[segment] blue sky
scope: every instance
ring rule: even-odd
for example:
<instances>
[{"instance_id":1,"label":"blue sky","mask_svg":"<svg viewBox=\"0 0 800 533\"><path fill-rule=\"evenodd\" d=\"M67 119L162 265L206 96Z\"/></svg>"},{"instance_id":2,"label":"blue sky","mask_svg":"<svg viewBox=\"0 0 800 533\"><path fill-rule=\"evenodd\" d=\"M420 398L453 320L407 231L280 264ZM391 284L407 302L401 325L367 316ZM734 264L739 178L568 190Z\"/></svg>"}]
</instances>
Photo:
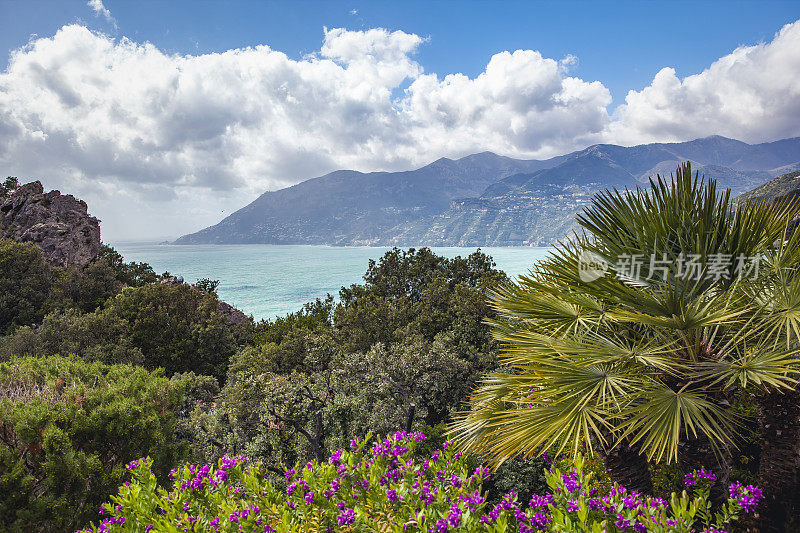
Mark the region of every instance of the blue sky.
<instances>
[{"instance_id":1,"label":"blue sky","mask_svg":"<svg viewBox=\"0 0 800 533\"><path fill-rule=\"evenodd\" d=\"M7 51L24 45L32 35L49 36L64 24L79 21L108 34L149 41L165 51L182 54L197 54L265 44L296 59L318 49L323 37L322 27L360 29L378 27L418 34L430 39L416 55L425 70L436 72L461 72L473 77L481 72L492 55L503 50L535 49L547 57L560 58L572 53L580 59L573 73L583 79L600 80L610 89L615 104L622 100L629 89L642 89L664 65L674 66L679 77L699 72L713 61L740 45L770 40L777 29L800 18L799 1L673 1L669 2L629 1L602 2L468 1L345 1L221 2L197 1L106 0L103 5L113 13L118 28L95 16L84 0L0 0L0 48ZM7 65L8 55L3 56L2 68Z\"/></svg>"},{"instance_id":2,"label":"blue sky","mask_svg":"<svg viewBox=\"0 0 800 533\"><path fill-rule=\"evenodd\" d=\"M717 134L756 144L800 135L800 2L415 2L169 2L104 0L0 1L0 151L0 174L32 179L84 198L103 222L103 233L109 239L175 236L203 228L262 194L341 168L366 171L414 169L441 157L455 158L486 150L517 158L548 158L599 143L633 144L682 141Z\"/></svg>"}]
</instances>

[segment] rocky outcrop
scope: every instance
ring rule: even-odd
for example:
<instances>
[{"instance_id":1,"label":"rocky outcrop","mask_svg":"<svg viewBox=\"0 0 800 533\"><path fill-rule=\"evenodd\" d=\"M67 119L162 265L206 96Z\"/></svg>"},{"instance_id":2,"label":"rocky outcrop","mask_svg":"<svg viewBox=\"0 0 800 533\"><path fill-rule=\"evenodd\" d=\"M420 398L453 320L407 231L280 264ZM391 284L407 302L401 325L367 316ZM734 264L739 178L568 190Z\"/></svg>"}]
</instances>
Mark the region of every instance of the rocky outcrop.
<instances>
[{"instance_id":1,"label":"rocky outcrop","mask_svg":"<svg viewBox=\"0 0 800 533\"><path fill-rule=\"evenodd\" d=\"M32 242L41 249L46 260L52 265L62 267L70 265L85 266L95 258L101 249L100 227L98 219L89 215L86 203L70 195L62 195L57 189L44 194L42 182L36 181L19 187L6 200L0 200L0 237L23 242Z\"/></svg>"},{"instance_id":2,"label":"rocky outcrop","mask_svg":"<svg viewBox=\"0 0 800 533\"><path fill-rule=\"evenodd\" d=\"M217 310L219 314L227 320L230 324L239 325L246 323L251 319L242 311L225 302L220 300L218 301Z\"/></svg>"}]
</instances>

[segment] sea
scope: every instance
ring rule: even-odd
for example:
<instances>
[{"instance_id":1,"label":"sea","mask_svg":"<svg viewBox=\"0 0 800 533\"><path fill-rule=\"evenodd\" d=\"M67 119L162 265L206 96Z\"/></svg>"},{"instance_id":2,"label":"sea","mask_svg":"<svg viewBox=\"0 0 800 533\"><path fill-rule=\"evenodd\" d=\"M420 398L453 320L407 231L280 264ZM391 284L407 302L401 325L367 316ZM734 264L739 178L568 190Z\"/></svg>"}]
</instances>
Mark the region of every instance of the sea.
<instances>
[{"instance_id":1,"label":"sea","mask_svg":"<svg viewBox=\"0 0 800 533\"><path fill-rule=\"evenodd\" d=\"M219 281L218 293L221 299L235 306L256 319L272 319L298 310L306 303L330 294L336 297L340 287L362 282L370 259L378 260L390 248L372 247L344 247L301 245L176 245L140 242L115 242L111 245L128 261L147 262L159 273L168 272L191 283L203 278ZM524 274L539 260L545 257L551 248L543 247L487 247L480 250L492 257L499 268L512 277ZM430 247L433 252L446 257L467 256L477 248L451 247Z\"/></svg>"}]
</instances>

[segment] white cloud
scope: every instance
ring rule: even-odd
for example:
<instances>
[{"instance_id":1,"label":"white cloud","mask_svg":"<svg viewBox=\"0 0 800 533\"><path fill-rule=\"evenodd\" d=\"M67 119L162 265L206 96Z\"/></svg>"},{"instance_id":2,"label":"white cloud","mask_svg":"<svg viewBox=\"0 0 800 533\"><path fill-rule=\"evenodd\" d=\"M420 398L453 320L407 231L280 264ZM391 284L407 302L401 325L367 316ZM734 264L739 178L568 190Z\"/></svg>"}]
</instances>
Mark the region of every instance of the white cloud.
<instances>
[{"instance_id":1,"label":"white cloud","mask_svg":"<svg viewBox=\"0 0 800 533\"><path fill-rule=\"evenodd\" d=\"M87 5L92 8L96 16L101 16L103 17L116 28L117 26L116 21L109 10L103 4L102 0L88 0Z\"/></svg>"},{"instance_id":2,"label":"white cloud","mask_svg":"<svg viewBox=\"0 0 800 533\"><path fill-rule=\"evenodd\" d=\"M617 110L610 138L624 143L638 143L659 140L681 140L715 134L733 137L750 142L758 142L800 135L800 21L782 27L771 42L748 46L742 46L716 61L701 73L679 79L674 68L666 67L658 72L649 86L640 91L629 91L625 103Z\"/></svg>"},{"instance_id":3,"label":"white cloud","mask_svg":"<svg viewBox=\"0 0 800 533\"><path fill-rule=\"evenodd\" d=\"M67 25L50 38L38 38L12 53L7 71L0 73L0 170L22 177L41 177L46 184L83 196L103 221L104 236L112 238L181 234L213 223L267 189L276 189L335 169L396 170L419 166L442 156L456 157L484 150L520 157L547 157L608 140L628 143L684 138L715 133L756 141L800 134L798 23L785 27L772 43L738 49L696 76L678 80L670 70L661 71L648 89L631 93L613 117L609 116L610 92L598 81L585 81L569 74L577 59L570 55L559 61L530 50L496 53L479 76L426 73L413 55L426 39L403 31L325 29L321 50L297 61L266 45L201 55L169 55L151 44L107 37L79 25Z\"/></svg>"}]
</instances>

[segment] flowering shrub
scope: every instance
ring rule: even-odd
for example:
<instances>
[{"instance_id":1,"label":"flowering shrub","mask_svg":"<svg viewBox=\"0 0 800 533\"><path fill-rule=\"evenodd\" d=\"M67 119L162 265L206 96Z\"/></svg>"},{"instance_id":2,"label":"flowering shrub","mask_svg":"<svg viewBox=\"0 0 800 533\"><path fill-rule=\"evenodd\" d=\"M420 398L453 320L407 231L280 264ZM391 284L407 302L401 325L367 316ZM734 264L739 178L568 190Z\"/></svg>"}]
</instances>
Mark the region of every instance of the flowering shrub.
<instances>
[{"instance_id":1,"label":"flowering shrub","mask_svg":"<svg viewBox=\"0 0 800 533\"><path fill-rule=\"evenodd\" d=\"M268 532L326 531L351 532L362 531L421 532L474 531L523 533L541 531L600 532L643 531L679 533L702 529L708 533L719 532L742 512L752 511L761 496L758 488L731 484L729 501L712 516L707 498L713 474L704 470L686 478L693 494L672 495L671 501L643 497L615 485L608 494L599 496L591 475L584 472L584 457L577 456L573 470L563 472L554 466L546 475L551 494L535 495L522 506L512 490L496 506L489 506L481 493L481 483L487 479L488 471L482 467L470 472L460 454L447 444L423 460L414 457L415 446L426 438L423 434L401 432L382 440L353 440L349 450L336 450L327 462L298 465L286 472L286 490L278 490L267 480L262 464L250 464L244 456L222 458L216 466L187 466L172 472L173 487L168 490L158 486L147 458L129 464L133 477L99 512L106 516L98 526L93 525L85 532Z\"/></svg>"}]
</instances>

